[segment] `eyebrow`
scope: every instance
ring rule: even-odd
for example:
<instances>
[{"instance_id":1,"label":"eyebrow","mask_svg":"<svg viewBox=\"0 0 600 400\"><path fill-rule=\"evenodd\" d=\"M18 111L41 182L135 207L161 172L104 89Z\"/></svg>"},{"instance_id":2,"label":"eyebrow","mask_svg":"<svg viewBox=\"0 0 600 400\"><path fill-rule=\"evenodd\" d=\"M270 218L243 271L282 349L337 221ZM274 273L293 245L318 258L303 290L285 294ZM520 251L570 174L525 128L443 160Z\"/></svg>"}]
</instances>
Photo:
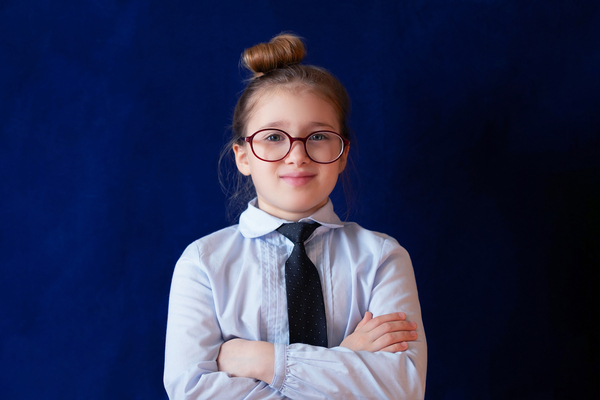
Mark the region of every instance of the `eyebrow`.
<instances>
[{"instance_id":1,"label":"eyebrow","mask_svg":"<svg viewBox=\"0 0 600 400\"><path fill-rule=\"evenodd\" d=\"M283 120L279 120L277 121L273 121L262 126L260 129L271 128L280 128L285 127L289 125L289 121ZM327 123L323 122L316 121L312 121L305 125L309 128L322 128L324 127L332 130L336 129L331 125Z\"/></svg>"}]
</instances>

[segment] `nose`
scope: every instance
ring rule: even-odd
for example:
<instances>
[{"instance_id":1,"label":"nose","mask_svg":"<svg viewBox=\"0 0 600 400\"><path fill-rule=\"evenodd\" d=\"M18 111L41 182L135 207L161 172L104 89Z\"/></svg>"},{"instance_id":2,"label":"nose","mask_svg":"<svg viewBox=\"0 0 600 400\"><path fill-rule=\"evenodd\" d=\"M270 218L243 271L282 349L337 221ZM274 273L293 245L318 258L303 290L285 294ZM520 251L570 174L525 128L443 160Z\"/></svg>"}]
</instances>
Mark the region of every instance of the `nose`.
<instances>
[{"instance_id":1,"label":"nose","mask_svg":"<svg viewBox=\"0 0 600 400\"><path fill-rule=\"evenodd\" d=\"M310 159L307 154L304 145L301 141L296 141L292 143L290 151L285 159L285 163L299 165L310 163Z\"/></svg>"}]
</instances>

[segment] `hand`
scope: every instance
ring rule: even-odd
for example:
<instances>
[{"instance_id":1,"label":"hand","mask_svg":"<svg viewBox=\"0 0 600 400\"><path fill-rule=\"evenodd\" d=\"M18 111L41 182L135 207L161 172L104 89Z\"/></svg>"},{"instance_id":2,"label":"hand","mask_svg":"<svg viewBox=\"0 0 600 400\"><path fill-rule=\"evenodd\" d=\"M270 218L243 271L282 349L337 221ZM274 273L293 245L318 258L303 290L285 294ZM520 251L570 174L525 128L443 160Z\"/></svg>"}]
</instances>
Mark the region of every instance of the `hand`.
<instances>
[{"instance_id":1,"label":"hand","mask_svg":"<svg viewBox=\"0 0 600 400\"><path fill-rule=\"evenodd\" d=\"M245 377L260 380L270 384L274 376L274 347L272 343L239 339L233 339L222 344L217 359L218 370L229 373L232 377Z\"/></svg>"},{"instance_id":2,"label":"hand","mask_svg":"<svg viewBox=\"0 0 600 400\"><path fill-rule=\"evenodd\" d=\"M351 350L356 351L364 350L372 352L382 351L391 352L396 352L408 350L408 345L407 341L413 341L417 339L417 335L416 330L417 326L414 321L405 321L406 317L405 313L393 313L380 316L373 318L373 314L367 311L364 317L358 325L353 333L348 336L342 341L341 346L345 347Z\"/></svg>"}]
</instances>

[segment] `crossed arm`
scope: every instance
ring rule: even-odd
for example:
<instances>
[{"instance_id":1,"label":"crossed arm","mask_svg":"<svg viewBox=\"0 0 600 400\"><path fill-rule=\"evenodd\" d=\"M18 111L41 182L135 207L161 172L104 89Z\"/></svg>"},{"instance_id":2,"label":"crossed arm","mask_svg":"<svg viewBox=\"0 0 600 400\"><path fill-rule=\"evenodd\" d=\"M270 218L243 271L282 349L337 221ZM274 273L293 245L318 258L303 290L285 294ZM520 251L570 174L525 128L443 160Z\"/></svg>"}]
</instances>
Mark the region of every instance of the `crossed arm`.
<instances>
[{"instance_id":1,"label":"crossed arm","mask_svg":"<svg viewBox=\"0 0 600 400\"><path fill-rule=\"evenodd\" d=\"M427 350L414 278L408 255L397 247L385 251L386 256L369 291L368 303L364 307L380 315L375 317L367 311L355 328L345 326L352 333L338 339L339 346L327 348L296 343L289 345L260 341L259 326L240 324L238 319L231 319L226 312L246 307L254 314L252 299L261 296L254 286L248 286L234 302L235 308L225 307L231 299L227 291L214 291L211 283L214 279L205 273L198 260L202 258L193 247L188 248L178 263L174 274L169 305L165 360L165 387L171 399L198 399L222 397L252 399L371 398L422 399L424 395L427 355ZM243 337L253 340L233 339L224 342L222 328L215 306L224 317L224 321L231 321L229 337ZM402 309L406 314L388 312ZM337 326L338 332L345 327Z\"/></svg>"},{"instance_id":2,"label":"crossed arm","mask_svg":"<svg viewBox=\"0 0 600 400\"><path fill-rule=\"evenodd\" d=\"M417 324L413 321L406 321L406 316L403 312L388 314L376 317L370 312L366 312L364 317L357 326L354 332L345 338L339 345L353 351L366 351L374 353L380 351L393 353L408 350L408 342L417 340ZM233 339L222 344L217 360L218 370L229 374L234 377L243 377L257 379L271 385L274 375L275 349L272 343L239 339Z\"/></svg>"}]
</instances>

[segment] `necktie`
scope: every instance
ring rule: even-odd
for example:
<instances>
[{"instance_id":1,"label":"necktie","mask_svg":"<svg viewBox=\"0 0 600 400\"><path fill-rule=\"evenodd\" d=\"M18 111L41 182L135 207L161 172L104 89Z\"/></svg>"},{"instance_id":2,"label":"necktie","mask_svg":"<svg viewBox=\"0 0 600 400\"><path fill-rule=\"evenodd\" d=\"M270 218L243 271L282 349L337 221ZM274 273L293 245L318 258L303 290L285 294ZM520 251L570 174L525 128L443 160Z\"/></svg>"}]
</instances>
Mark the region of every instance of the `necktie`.
<instances>
[{"instance_id":1,"label":"necktie","mask_svg":"<svg viewBox=\"0 0 600 400\"><path fill-rule=\"evenodd\" d=\"M327 331L325 311L322 290L318 271L307 255L304 243L320 224L299 222L295 223L284 224L276 230L294 243L293 250L285 265L285 274L288 310L290 344L295 343L302 343L327 347Z\"/></svg>"}]
</instances>

